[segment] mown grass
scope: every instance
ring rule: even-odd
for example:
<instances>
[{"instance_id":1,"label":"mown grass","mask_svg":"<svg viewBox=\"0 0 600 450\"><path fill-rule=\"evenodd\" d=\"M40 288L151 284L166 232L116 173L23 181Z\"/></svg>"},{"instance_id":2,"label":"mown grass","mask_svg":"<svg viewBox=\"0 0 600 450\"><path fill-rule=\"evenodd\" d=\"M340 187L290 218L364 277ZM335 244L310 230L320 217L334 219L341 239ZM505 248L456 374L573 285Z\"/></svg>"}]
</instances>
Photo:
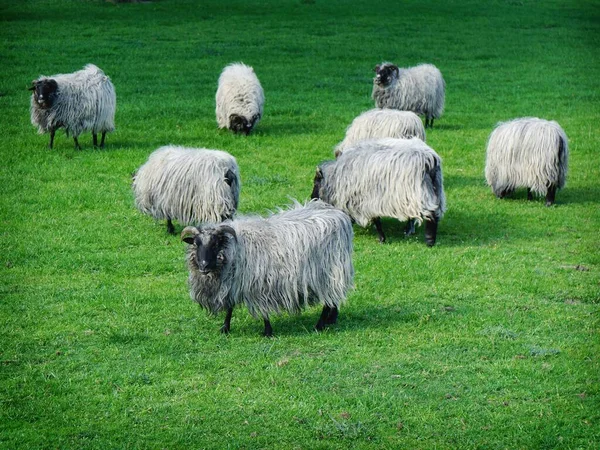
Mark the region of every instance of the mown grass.
<instances>
[{"instance_id":1,"label":"mown grass","mask_svg":"<svg viewBox=\"0 0 600 450\"><path fill-rule=\"evenodd\" d=\"M600 447L599 236L600 160L598 156L600 7L593 1L402 2L396 5L381 1L160 1L132 4L91 1L0 1L1 62L0 196L0 447L11 448L591 448ZM375 230L355 228L355 288L336 326L320 334L311 331L319 311L273 318L275 339L260 338L261 324L242 310L235 311L230 337L218 334L221 318L208 318L188 297L182 243L165 233L165 226L139 214L133 206L129 175L159 146L170 143L228 150L238 159L242 174L241 213L261 213L309 197L315 165L328 158L353 117L370 107L372 67L385 59L406 66L428 61L441 68L447 83L446 112L426 138L442 157L449 210L440 225L437 246L426 248L422 234L404 239L401 224L384 219L389 244L378 245ZM524 191L502 202L493 197L483 178L486 139L496 122L524 115L558 120L569 136L571 155L567 188L559 192L555 208L527 201ZM92 61L110 74L118 94L117 131L108 137L106 150L92 150L90 135L80 137L84 151L74 151L72 140L59 133L52 151L29 123L27 84L39 75L71 72ZM233 60L253 65L266 91L266 114L254 134L246 138L215 129L214 96L219 70Z\"/></svg>"}]
</instances>

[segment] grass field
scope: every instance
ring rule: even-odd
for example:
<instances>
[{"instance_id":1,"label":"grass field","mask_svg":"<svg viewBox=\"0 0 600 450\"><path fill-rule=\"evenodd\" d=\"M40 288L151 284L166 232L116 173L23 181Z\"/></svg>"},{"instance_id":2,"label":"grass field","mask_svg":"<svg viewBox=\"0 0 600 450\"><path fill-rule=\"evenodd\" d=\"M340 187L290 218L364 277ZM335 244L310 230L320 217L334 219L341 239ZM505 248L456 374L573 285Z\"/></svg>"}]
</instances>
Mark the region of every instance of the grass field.
<instances>
[{"instance_id":1,"label":"grass field","mask_svg":"<svg viewBox=\"0 0 600 450\"><path fill-rule=\"evenodd\" d=\"M600 3L592 1L504 1L388 2L377 0L171 1L125 4L95 0L0 1L0 428L0 449L207 448L473 448L594 449L600 447L600 85ZM401 222L384 220L389 243L380 246L375 229L354 228L355 287L335 326L319 334L312 331L319 309L273 318L275 339L261 338L262 324L241 308L234 313L230 336L219 335L222 317L209 317L189 299L183 244L161 224L134 209L130 175L158 146L170 144L223 149L237 157L242 177L240 213L262 213L309 197L316 164L328 158L354 116L369 108L374 65L387 59L405 67L426 61L439 66L447 83L446 112L427 135L427 142L442 156L448 207L434 248L425 247L422 230L405 239ZM483 177L486 139L498 121L532 115L558 121L570 138L569 176L555 206L547 209L541 199L527 202L525 190L504 201L494 198ZM72 139L58 132L52 152L47 147L49 135L38 135L29 121L29 82L40 75L73 72L91 61L111 76L117 91L117 130L108 136L105 150L92 149L90 133L79 137L84 150L74 151ZM266 92L265 115L253 135L242 138L216 128L213 101L220 69L236 60L253 66Z\"/></svg>"}]
</instances>

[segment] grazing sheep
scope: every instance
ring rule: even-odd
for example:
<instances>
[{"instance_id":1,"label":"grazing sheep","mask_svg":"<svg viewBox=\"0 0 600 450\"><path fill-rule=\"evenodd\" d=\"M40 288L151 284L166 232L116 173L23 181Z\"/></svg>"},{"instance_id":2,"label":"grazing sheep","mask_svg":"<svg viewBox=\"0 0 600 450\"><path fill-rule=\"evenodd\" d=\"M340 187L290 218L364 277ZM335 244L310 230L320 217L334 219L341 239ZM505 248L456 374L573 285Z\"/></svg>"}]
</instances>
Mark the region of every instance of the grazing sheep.
<instances>
[{"instance_id":1,"label":"grazing sheep","mask_svg":"<svg viewBox=\"0 0 600 450\"><path fill-rule=\"evenodd\" d=\"M219 222L232 217L237 208L240 189L239 169L235 158L226 151L166 146L158 149L151 154L146 163L141 166L134 175L132 184L137 208L143 213L151 216L158 220L167 219L167 232L174 234L173 218L186 225L204 222Z\"/></svg>"},{"instance_id":2,"label":"grazing sheep","mask_svg":"<svg viewBox=\"0 0 600 450\"><path fill-rule=\"evenodd\" d=\"M303 206L297 203L293 208L273 214L266 218L258 217L237 218L218 225L202 227L186 227L181 234L182 240L188 244L187 257L191 298L212 314L226 310L226 317L221 331L228 334L234 305L245 304L252 316L264 318L264 336L271 336L273 331L268 316L273 313L298 312L305 307L321 303L324 307L315 328L319 330L336 321L340 304L344 301L353 281L352 248L353 229L349 217L341 211L319 201L312 201Z\"/></svg>"},{"instance_id":3,"label":"grazing sheep","mask_svg":"<svg viewBox=\"0 0 600 450\"><path fill-rule=\"evenodd\" d=\"M248 135L260 120L263 114L264 102L264 93L261 85L252 67L247 66L241 63L234 63L225 67L219 78L216 96L216 117L219 128L228 128L235 133L243 133Z\"/></svg>"},{"instance_id":4,"label":"grazing sheep","mask_svg":"<svg viewBox=\"0 0 600 450\"><path fill-rule=\"evenodd\" d=\"M387 137L396 138L403 138L407 139L415 137L425 141L425 131L422 122L416 114L410 111L403 111L392 109L384 109L376 108L364 112L354 119L350 126L346 129L346 135L343 141L336 146L335 151L336 158L347 148L361 140Z\"/></svg>"},{"instance_id":5,"label":"grazing sheep","mask_svg":"<svg viewBox=\"0 0 600 450\"><path fill-rule=\"evenodd\" d=\"M536 118L522 118L498 124L489 137L486 154L486 161L485 172L487 182L492 188L493 193L501 199L519 187L527 187L529 201L533 198L532 191L546 197L546 206L550 206L554 203L556 190L564 187L568 165L568 140L566 134L557 122Z\"/></svg>"},{"instance_id":6,"label":"grazing sheep","mask_svg":"<svg viewBox=\"0 0 600 450\"><path fill-rule=\"evenodd\" d=\"M440 118L444 110L445 94L445 83L441 73L433 64L423 64L408 68L399 68L388 61L376 66L372 97L375 101L375 105L380 108L389 108L412 111L420 115L425 115L425 128L429 127L433 128L434 118Z\"/></svg>"},{"instance_id":7,"label":"grazing sheep","mask_svg":"<svg viewBox=\"0 0 600 450\"><path fill-rule=\"evenodd\" d=\"M361 141L341 154L337 160L324 162L317 169L311 198L318 198L343 210L361 226L366 227L372 220L376 225L380 242L386 241L380 219L384 216L396 218L401 221L408 221L406 234L414 234L414 222L422 223L425 219L425 238L427 245L434 246L436 239L438 222L446 210L441 161L436 152L419 139L415 138L409 140L388 138Z\"/></svg>"},{"instance_id":8,"label":"grazing sheep","mask_svg":"<svg viewBox=\"0 0 600 450\"><path fill-rule=\"evenodd\" d=\"M43 76L33 81L29 90L33 91L30 110L32 124L37 127L40 134L50 132L50 141L49 148L52 149L56 130L64 126L67 134L73 136L76 149L81 149L77 138L83 131L91 131L93 136L93 145L97 146L97 133L102 132L100 147L104 147L106 133L114 130L114 119L116 108L116 95L114 87L108 76L100 69L92 64L88 64L82 70L69 74L61 74L48 77Z\"/></svg>"}]
</instances>

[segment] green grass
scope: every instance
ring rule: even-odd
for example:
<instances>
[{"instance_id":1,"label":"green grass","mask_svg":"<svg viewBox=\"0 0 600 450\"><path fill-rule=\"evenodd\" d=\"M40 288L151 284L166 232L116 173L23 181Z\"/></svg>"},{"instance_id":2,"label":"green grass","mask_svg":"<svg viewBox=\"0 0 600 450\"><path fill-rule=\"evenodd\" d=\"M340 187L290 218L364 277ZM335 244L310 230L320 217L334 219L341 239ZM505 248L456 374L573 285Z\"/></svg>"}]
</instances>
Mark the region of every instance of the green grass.
<instances>
[{"instance_id":1,"label":"green grass","mask_svg":"<svg viewBox=\"0 0 600 450\"><path fill-rule=\"evenodd\" d=\"M590 1L488 1L406 2L301 0L265 1L158 1L125 5L101 1L25 1L0 1L0 357L0 448L378 448L600 448L600 168L598 124L600 120L600 5ZM260 338L262 323L241 309L235 312L230 337L219 335L220 318L209 317L188 298L183 244L165 232L165 225L139 214L133 204L129 175L159 146L170 143L227 150L237 158L242 173L241 213L261 213L309 197L315 166L331 154L353 117L370 107L372 67L385 59L406 66L428 61L439 66L447 82L446 113L427 134L428 143L443 157L448 212L440 224L437 246L426 248L421 228L415 237L404 239L400 222L383 220L389 243L379 246L374 229L355 228L355 288L336 325L321 334L312 331L319 309L273 318L275 339ZM528 202L524 190L503 201L494 198L483 177L486 139L497 122L525 115L558 120L571 139L568 186L557 194L557 206L547 209L541 200ZM108 136L106 150L93 150L89 133L80 138L84 151L74 151L72 139L58 132L53 152L29 122L29 82L40 75L73 72L92 61L112 77L118 94L117 131ZM265 114L254 135L241 138L216 129L213 98L220 69L234 60L253 65L266 92Z\"/></svg>"}]
</instances>

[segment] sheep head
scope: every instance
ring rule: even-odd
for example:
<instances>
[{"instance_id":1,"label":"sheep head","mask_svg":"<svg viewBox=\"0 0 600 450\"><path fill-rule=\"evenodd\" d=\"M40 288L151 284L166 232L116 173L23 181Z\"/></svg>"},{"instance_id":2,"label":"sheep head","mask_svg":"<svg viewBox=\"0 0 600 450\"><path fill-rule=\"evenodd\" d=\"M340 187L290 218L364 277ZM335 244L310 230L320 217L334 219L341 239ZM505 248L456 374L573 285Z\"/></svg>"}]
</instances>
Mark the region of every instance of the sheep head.
<instances>
[{"instance_id":1,"label":"sheep head","mask_svg":"<svg viewBox=\"0 0 600 450\"><path fill-rule=\"evenodd\" d=\"M33 95L36 102L39 107L43 109L47 109L51 108L54 102L56 95L58 91L58 86L57 82L53 79L45 79L33 80L32 85L27 89L33 91Z\"/></svg>"},{"instance_id":2,"label":"sheep head","mask_svg":"<svg viewBox=\"0 0 600 450\"><path fill-rule=\"evenodd\" d=\"M207 275L211 273L220 273L223 267L227 262L226 252L232 240L237 240L237 235L234 229L227 225L221 225L214 227L201 228L188 226L182 232L181 237L182 241L194 246L193 253L193 262L196 269L202 274Z\"/></svg>"},{"instance_id":3,"label":"sheep head","mask_svg":"<svg viewBox=\"0 0 600 450\"><path fill-rule=\"evenodd\" d=\"M248 135L251 131L254 125L254 121L248 121L245 117L235 114L229 115L229 129L237 134L243 134Z\"/></svg>"},{"instance_id":4,"label":"sheep head","mask_svg":"<svg viewBox=\"0 0 600 450\"><path fill-rule=\"evenodd\" d=\"M374 79L374 83L379 86L385 88L389 86L394 83L397 79L399 75L399 69L396 65L389 63L382 63L381 65L377 65L374 70L376 74Z\"/></svg>"}]
</instances>

